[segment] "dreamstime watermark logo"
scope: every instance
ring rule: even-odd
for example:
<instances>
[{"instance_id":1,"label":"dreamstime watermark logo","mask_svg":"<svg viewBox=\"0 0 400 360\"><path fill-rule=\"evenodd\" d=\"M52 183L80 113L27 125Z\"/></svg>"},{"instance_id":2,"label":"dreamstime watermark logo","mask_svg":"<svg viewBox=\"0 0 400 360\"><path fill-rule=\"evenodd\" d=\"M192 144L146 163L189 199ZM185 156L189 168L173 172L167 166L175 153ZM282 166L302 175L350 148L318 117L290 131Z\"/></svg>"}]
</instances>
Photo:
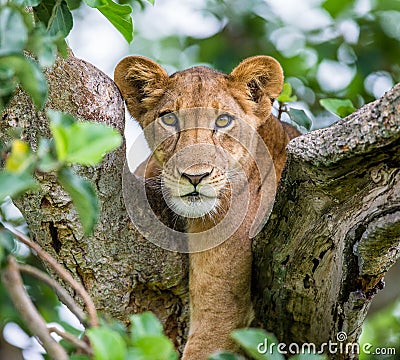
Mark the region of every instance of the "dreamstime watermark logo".
<instances>
[{"instance_id":1,"label":"dreamstime watermark logo","mask_svg":"<svg viewBox=\"0 0 400 360\"><path fill-rule=\"evenodd\" d=\"M300 344L294 343L287 344L270 341L266 338L257 346L257 351L261 354L271 354L278 353L284 355L315 354L329 354L333 355L335 354L358 355L362 354L373 355L396 355L396 349L389 347L375 347L368 342L361 345L356 342L347 342L348 337L346 332L341 331L336 336L336 340L334 341L330 340L318 346L316 344L309 342Z\"/></svg>"},{"instance_id":2,"label":"dreamstime watermark logo","mask_svg":"<svg viewBox=\"0 0 400 360\"><path fill-rule=\"evenodd\" d=\"M255 236L265 223L272 208L276 189L276 175L273 160L263 140L252 125L252 119L240 118L217 109L195 108L182 110L160 117L151 123L142 131L151 151L150 155L143 163L138 163L137 159L145 140L139 137L133 144L128 152L123 175L123 189L124 201L129 215L134 225L145 238L165 249L184 253L204 251L220 244L231 236L246 221L250 237ZM181 218L187 223L208 224L204 228L188 234L185 229L179 228ZM254 196L256 187L258 196L256 202ZM249 215L250 210L252 216L249 222Z\"/></svg>"}]
</instances>

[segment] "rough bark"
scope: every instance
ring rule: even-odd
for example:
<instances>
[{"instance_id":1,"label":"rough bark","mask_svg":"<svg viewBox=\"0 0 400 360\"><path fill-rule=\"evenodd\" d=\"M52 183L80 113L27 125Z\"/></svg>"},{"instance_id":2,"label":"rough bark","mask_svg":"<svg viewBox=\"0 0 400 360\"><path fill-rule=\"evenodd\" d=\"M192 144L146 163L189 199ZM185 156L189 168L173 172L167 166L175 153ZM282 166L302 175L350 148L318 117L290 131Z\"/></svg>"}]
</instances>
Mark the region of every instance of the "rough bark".
<instances>
[{"instance_id":1,"label":"rough bark","mask_svg":"<svg viewBox=\"0 0 400 360\"><path fill-rule=\"evenodd\" d=\"M380 99L365 106L355 113L327 129L315 131L296 139L289 144L287 168L273 212L266 227L253 243L254 263L254 296L257 324L275 333L278 339L288 344L295 343L313 342L318 346L330 340L336 342L338 333L344 331L347 335L347 342L356 342L373 296L383 287L383 276L400 255L400 83ZM334 359L347 357L335 355Z\"/></svg>"},{"instance_id":2,"label":"rough bark","mask_svg":"<svg viewBox=\"0 0 400 360\"><path fill-rule=\"evenodd\" d=\"M275 333L280 341L301 343L335 341L338 331L346 331L349 341L356 341L371 300L383 283L383 276L399 255L400 221L399 161L400 157L400 84L381 99L364 107L349 117L329 128L312 132L289 143L287 168L277 196L274 210L265 228L254 241L254 273L253 294L256 313L255 323ZM53 175L37 174L42 186L42 191L25 196L17 202L28 223L31 236L64 265L86 288L92 296L99 310L127 322L129 314L146 310L154 311L164 324L168 335L180 346L184 342L188 325L187 259L185 255L162 250L143 238L135 229L126 213L122 196L122 171L126 150L122 147L106 157L101 166L77 170L96 185L100 203L101 216L93 237L84 237L77 215L68 196L56 183ZM124 120L123 104L117 88L109 78L89 64L71 57L67 60L60 60L48 72L50 95L46 107L66 111L86 119L111 124L123 132ZM42 113L36 112L26 95L20 91L0 121L0 139L5 141L7 128L20 125L24 130L24 138L35 147L39 136L49 136L47 121Z\"/></svg>"}]
</instances>

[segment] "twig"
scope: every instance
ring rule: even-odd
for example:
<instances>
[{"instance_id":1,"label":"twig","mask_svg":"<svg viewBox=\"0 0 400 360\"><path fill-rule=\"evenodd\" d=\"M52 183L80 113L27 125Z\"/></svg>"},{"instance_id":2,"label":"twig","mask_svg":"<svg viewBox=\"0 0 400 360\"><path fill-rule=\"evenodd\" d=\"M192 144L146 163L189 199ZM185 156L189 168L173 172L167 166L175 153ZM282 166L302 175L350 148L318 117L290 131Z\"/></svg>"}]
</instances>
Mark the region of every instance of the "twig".
<instances>
[{"instance_id":1,"label":"twig","mask_svg":"<svg viewBox=\"0 0 400 360\"><path fill-rule=\"evenodd\" d=\"M73 335L67 332L61 330L56 327L52 326L48 328L49 333L55 333L61 337L74 345L78 348L84 351L86 354L91 355L93 354L91 347L85 342L79 339Z\"/></svg>"},{"instance_id":2,"label":"twig","mask_svg":"<svg viewBox=\"0 0 400 360\"><path fill-rule=\"evenodd\" d=\"M45 273L34 267L29 265L18 264L19 271L35 277L50 286L57 294L60 299L77 318L80 322L84 324L86 319L86 315L84 311L78 306L74 300L69 294L57 281L53 279Z\"/></svg>"},{"instance_id":3,"label":"twig","mask_svg":"<svg viewBox=\"0 0 400 360\"><path fill-rule=\"evenodd\" d=\"M88 315L90 326L94 327L98 326L98 319L95 306L92 300L82 284L78 283L72 276L72 275L65 270L52 256L40 247L40 245L30 240L28 237L12 227L5 224L4 223L4 227L8 230L20 241L35 251L41 259L49 264L58 274L62 278L79 294L85 303Z\"/></svg>"},{"instance_id":4,"label":"twig","mask_svg":"<svg viewBox=\"0 0 400 360\"><path fill-rule=\"evenodd\" d=\"M68 355L62 346L60 345L50 336L46 323L35 307L26 291L15 260L12 256L8 256L8 265L2 272L2 281L8 292L13 303L24 322L34 336L36 336L40 341L50 357L59 360L68 360Z\"/></svg>"},{"instance_id":5,"label":"twig","mask_svg":"<svg viewBox=\"0 0 400 360\"><path fill-rule=\"evenodd\" d=\"M284 108L286 107L284 103L280 102L279 103L278 114L277 118L279 119L277 120L281 120L282 113L288 111Z\"/></svg>"}]
</instances>

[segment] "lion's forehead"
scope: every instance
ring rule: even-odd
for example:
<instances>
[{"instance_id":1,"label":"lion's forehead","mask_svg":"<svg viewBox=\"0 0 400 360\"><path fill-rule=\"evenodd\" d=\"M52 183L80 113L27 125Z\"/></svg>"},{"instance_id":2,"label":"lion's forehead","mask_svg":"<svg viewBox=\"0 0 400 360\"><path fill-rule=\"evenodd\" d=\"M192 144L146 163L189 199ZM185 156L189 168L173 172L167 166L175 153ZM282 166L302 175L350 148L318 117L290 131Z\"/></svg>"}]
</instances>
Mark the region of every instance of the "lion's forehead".
<instances>
[{"instance_id":1,"label":"lion's forehead","mask_svg":"<svg viewBox=\"0 0 400 360\"><path fill-rule=\"evenodd\" d=\"M230 83L228 75L219 72L205 67L196 67L183 71L179 72L171 76L165 91L159 103L159 107L168 107L174 111L185 108L193 108L198 107L222 109L233 111L237 111L243 108L241 102L242 98L237 98L237 93Z\"/></svg>"}]
</instances>

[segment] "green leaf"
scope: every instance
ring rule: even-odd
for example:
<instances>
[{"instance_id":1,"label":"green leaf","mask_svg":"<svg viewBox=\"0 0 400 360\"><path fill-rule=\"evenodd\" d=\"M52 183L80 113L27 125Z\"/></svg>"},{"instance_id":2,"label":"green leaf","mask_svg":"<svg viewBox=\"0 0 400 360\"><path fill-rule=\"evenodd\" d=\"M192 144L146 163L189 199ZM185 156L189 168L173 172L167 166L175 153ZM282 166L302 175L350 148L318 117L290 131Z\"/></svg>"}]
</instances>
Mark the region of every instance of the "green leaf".
<instances>
[{"instance_id":1,"label":"green leaf","mask_svg":"<svg viewBox=\"0 0 400 360\"><path fill-rule=\"evenodd\" d=\"M227 351L223 351L216 353L208 357L208 360L243 360L245 359L241 356Z\"/></svg>"},{"instance_id":2,"label":"green leaf","mask_svg":"<svg viewBox=\"0 0 400 360\"><path fill-rule=\"evenodd\" d=\"M48 172L58 170L60 164L55 156L54 141L42 138L39 141L38 149L36 153L39 160L37 164L38 169L43 172Z\"/></svg>"},{"instance_id":3,"label":"green leaf","mask_svg":"<svg viewBox=\"0 0 400 360\"><path fill-rule=\"evenodd\" d=\"M107 0L84 0L86 4L90 7L95 8L97 8L101 6L107 5Z\"/></svg>"},{"instance_id":4,"label":"green leaf","mask_svg":"<svg viewBox=\"0 0 400 360\"><path fill-rule=\"evenodd\" d=\"M48 29L49 34L53 35L57 35L61 33L64 38L67 37L73 26L73 20L72 15L65 0L62 0L57 2L53 9L52 14L49 20L47 29Z\"/></svg>"},{"instance_id":5,"label":"green leaf","mask_svg":"<svg viewBox=\"0 0 400 360\"><path fill-rule=\"evenodd\" d=\"M298 354L300 355L296 355L290 358L290 360L324 360L327 358L323 355L313 354Z\"/></svg>"},{"instance_id":6,"label":"green leaf","mask_svg":"<svg viewBox=\"0 0 400 360\"><path fill-rule=\"evenodd\" d=\"M178 355L175 351L173 343L166 337L162 335L147 335L139 338L134 342L134 348L129 349L129 358L137 360L174 360L178 359Z\"/></svg>"},{"instance_id":7,"label":"green leaf","mask_svg":"<svg viewBox=\"0 0 400 360\"><path fill-rule=\"evenodd\" d=\"M14 237L11 232L4 228L0 229L0 245L2 246L3 250L5 249L7 253L11 253L14 249L15 251L15 244Z\"/></svg>"},{"instance_id":8,"label":"green leaf","mask_svg":"<svg viewBox=\"0 0 400 360\"><path fill-rule=\"evenodd\" d=\"M47 82L45 77L39 68L37 63L31 59L22 55L10 55L8 56L0 57L0 68L3 73L8 69L8 73L13 72L13 83L19 82L24 90L31 96L33 101L37 108L42 108L47 98ZM9 88L13 87L9 82Z\"/></svg>"},{"instance_id":9,"label":"green leaf","mask_svg":"<svg viewBox=\"0 0 400 360\"><path fill-rule=\"evenodd\" d=\"M28 6L31 7L38 6L41 2L43 0L23 0L22 3L23 6L28 7Z\"/></svg>"},{"instance_id":10,"label":"green leaf","mask_svg":"<svg viewBox=\"0 0 400 360\"><path fill-rule=\"evenodd\" d=\"M38 185L35 179L30 175L25 173L19 174L13 173L9 173L5 171L0 171L0 202L4 200L8 196L15 198L26 191L36 189Z\"/></svg>"},{"instance_id":11,"label":"green leaf","mask_svg":"<svg viewBox=\"0 0 400 360\"><path fill-rule=\"evenodd\" d=\"M33 10L35 17L47 27L50 19L52 15L53 9L55 5L55 0L42 0L38 5L33 8Z\"/></svg>"},{"instance_id":12,"label":"green leaf","mask_svg":"<svg viewBox=\"0 0 400 360\"><path fill-rule=\"evenodd\" d=\"M155 0L147 0L150 4L154 6L155 2Z\"/></svg>"},{"instance_id":13,"label":"green leaf","mask_svg":"<svg viewBox=\"0 0 400 360\"><path fill-rule=\"evenodd\" d=\"M37 27L35 29L31 35L28 43L26 49L30 51L36 55L38 60L41 65L46 67L51 66L54 62L56 58L57 54L57 43L59 39L47 33L42 23L38 23Z\"/></svg>"},{"instance_id":14,"label":"green leaf","mask_svg":"<svg viewBox=\"0 0 400 360\"><path fill-rule=\"evenodd\" d=\"M10 7L2 7L0 10L0 56L3 55L13 54L22 52L24 48L27 38L28 31L25 24L23 17L20 12Z\"/></svg>"},{"instance_id":15,"label":"green leaf","mask_svg":"<svg viewBox=\"0 0 400 360\"><path fill-rule=\"evenodd\" d=\"M7 65L2 63L0 57L0 113L2 113L4 109L8 104L12 97L17 86L17 83L14 77L14 73L12 69Z\"/></svg>"},{"instance_id":16,"label":"green leaf","mask_svg":"<svg viewBox=\"0 0 400 360\"><path fill-rule=\"evenodd\" d=\"M278 341L275 336L261 329L247 328L249 329L240 329L233 331L231 335L246 351L252 357L257 360L284 360L284 356L280 354L277 350ZM275 344L271 350L271 344Z\"/></svg>"},{"instance_id":17,"label":"green leaf","mask_svg":"<svg viewBox=\"0 0 400 360\"><path fill-rule=\"evenodd\" d=\"M0 96L5 96L13 92L17 86L17 82L15 81L13 68L7 64L8 63L2 61L0 56Z\"/></svg>"},{"instance_id":18,"label":"green leaf","mask_svg":"<svg viewBox=\"0 0 400 360\"><path fill-rule=\"evenodd\" d=\"M74 354L70 356L68 360L91 360L91 357L84 355L78 355Z\"/></svg>"},{"instance_id":19,"label":"green leaf","mask_svg":"<svg viewBox=\"0 0 400 360\"><path fill-rule=\"evenodd\" d=\"M305 112L304 110L294 109L295 108L290 108L289 113L290 118L297 124L303 127L308 130L310 130L312 126L312 121Z\"/></svg>"},{"instance_id":20,"label":"green leaf","mask_svg":"<svg viewBox=\"0 0 400 360\"><path fill-rule=\"evenodd\" d=\"M132 8L128 5L122 5L114 3L112 0L108 0L108 5L99 7L98 9L114 26L124 37L129 44L133 39L133 24L131 16Z\"/></svg>"},{"instance_id":21,"label":"green leaf","mask_svg":"<svg viewBox=\"0 0 400 360\"><path fill-rule=\"evenodd\" d=\"M145 312L141 314L134 315L130 318L132 326L131 327L131 337L134 348L129 350L129 357L133 359L148 360L170 360L177 359L177 355L174 349L174 346L170 340L163 335L163 329L161 324L155 315L150 312Z\"/></svg>"},{"instance_id":22,"label":"green leaf","mask_svg":"<svg viewBox=\"0 0 400 360\"><path fill-rule=\"evenodd\" d=\"M126 355L126 345L121 335L113 330L102 327L88 329L86 333L90 341L94 354L94 360L124 360Z\"/></svg>"},{"instance_id":23,"label":"green leaf","mask_svg":"<svg viewBox=\"0 0 400 360\"><path fill-rule=\"evenodd\" d=\"M31 6L35 6L39 5L42 0L13 0L12 3L18 6L23 7Z\"/></svg>"},{"instance_id":24,"label":"green leaf","mask_svg":"<svg viewBox=\"0 0 400 360\"><path fill-rule=\"evenodd\" d=\"M87 235L91 234L97 221L99 212L99 208L96 194L92 184L75 173L69 168L66 167L57 172L58 181L69 194L78 213L84 230L84 234Z\"/></svg>"},{"instance_id":25,"label":"green leaf","mask_svg":"<svg viewBox=\"0 0 400 360\"><path fill-rule=\"evenodd\" d=\"M132 8L128 5L124 5L118 4L110 0L84 0L87 5L93 8L97 8L113 25L124 37L129 43L133 40L133 24L131 16Z\"/></svg>"},{"instance_id":26,"label":"green leaf","mask_svg":"<svg viewBox=\"0 0 400 360\"><path fill-rule=\"evenodd\" d=\"M323 3L322 7L326 9L330 14L331 16L335 18L347 8L349 7L350 3L346 2L343 2L335 0L325 0Z\"/></svg>"},{"instance_id":27,"label":"green leaf","mask_svg":"<svg viewBox=\"0 0 400 360\"><path fill-rule=\"evenodd\" d=\"M69 49L67 44L64 38L60 37L56 40L56 41L58 53L65 59L69 56Z\"/></svg>"},{"instance_id":28,"label":"green leaf","mask_svg":"<svg viewBox=\"0 0 400 360\"><path fill-rule=\"evenodd\" d=\"M81 5L82 1L80 0L66 0L69 8L70 10L74 10L78 9Z\"/></svg>"},{"instance_id":29,"label":"green leaf","mask_svg":"<svg viewBox=\"0 0 400 360\"><path fill-rule=\"evenodd\" d=\"M15 243L13 235L6 229L2 227L4 226L2 224L0 221L0 263L15 249Z\"/></svg>"},{"instance_id":30,"label":"green leaf","mask_svg":"<svg viewBox=\"0 0 400 360\"><path fill-rule=\"evenodd\" d=\"M61 34L65 38L69 33L72 28L73 24L73 20L72 15L65 0L43 0L38 6L34 7L34 12L37 18L45 25L47 30L50 35L57 35Z\"/></svg>"},{"instance_id":31,"label":"green leaf","mask_svg":"<svg viewBox=\"0 0 400 360\"><path fill-rule=\"evenodd\" d=\"M85 165L91 165L99 163L105 154L121 145L122 140L118 131L103 124L86 122L81 122L75 124L69 128L68 148L67 161L73 163L77 163Z\"/></svg>"},{"instance_id":32,"label":"green leaf","mask_svg":"<svg viewBox=\"0 0 400 360\"><path fill-rule=\"evenodd\" d=\"M285 82L283 86L283 89L277 100L282 103L293 102L297 100L297 98L296 96L292 96L292 88L290 84L290 83Z\"/></svg>"},{"instance_id":33,"label":"green leaf","mask_svg":"<svg viewBox=\"0 0 400 360\"><path fill-rule=\"evenodd\" d=\"M154 314L150 312L146 312L131 316L130 321L131 319L131 334L133 342L137 341L136 340L148 335L161 336L163 335L163 328L160 322Z\"/></svg>"},{"instance_id":34,"label":"green leaf","mask_svg":"<svg viewBox=\"0 0 400 360\"><path fill-rule=\"evenodd\" d=\"M356 109L350 99L343 99L327 98L325 99L321 99L320 102L321 106L322 106L327 110L340 117L343 118L349 115L355 111Z\"/></svg>"},{"instance_id":35,"label":"green leaf","mask_svg":"<svg viewBox=\"0 0 400 360\"><path fill-rule=\"evenodd\" d=\"M69 134L67 129L75 123L75 120L73 116L69 114L64 114L58 111L51 110L47 110L47 115L50 120L50 129L54 139L57 154L59 161L66 161L67 155L68 154Z\"/></svg>"},{"instance_id":36,"label":"green leaf","mask_svg":"<svg viewBox=\"0 0 400 360\"><path fill-rule=\"evenodd\" d=\"M50 119L50 128L55 141L55 145L57 153L58 160L85 165L93 165L99 163L107 152L111 151L120 146L122 142L122 138L118 131L104 124L88 122L77 122L73 116L50 110L46 113Z\"/></svg>"}]
</instances>

